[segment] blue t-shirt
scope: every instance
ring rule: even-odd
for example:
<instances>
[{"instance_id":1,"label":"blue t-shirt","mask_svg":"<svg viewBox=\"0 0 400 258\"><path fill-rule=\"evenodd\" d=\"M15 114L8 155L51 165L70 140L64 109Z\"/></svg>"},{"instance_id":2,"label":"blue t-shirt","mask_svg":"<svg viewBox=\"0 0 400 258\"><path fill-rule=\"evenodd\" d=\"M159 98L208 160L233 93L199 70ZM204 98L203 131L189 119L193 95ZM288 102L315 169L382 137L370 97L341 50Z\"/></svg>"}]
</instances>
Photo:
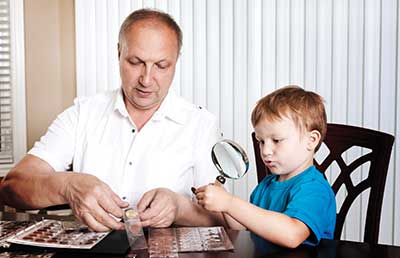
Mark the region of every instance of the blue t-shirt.
<instances>
[{"instance_id":1,"label":"blue t-shirt","mask_svg":"<svg viewBox=\"0 0 400 258\"><path fill-rule=\"evenodd\" d=\"M264 180L259 183L252 193L250 198L250 202L255 205L265 209L285 214L290 217L298 219L308 226L311 231L310 237L303 243L310 245L317 245L321 238L333 239L334 232L336 221L336 205L335 196L330 186L322 174L317 170L315 166L312 166L301 173L294 177L282 182L278 182L278 175L273 175L267 176Z\"/></svg>"}]
</instances>

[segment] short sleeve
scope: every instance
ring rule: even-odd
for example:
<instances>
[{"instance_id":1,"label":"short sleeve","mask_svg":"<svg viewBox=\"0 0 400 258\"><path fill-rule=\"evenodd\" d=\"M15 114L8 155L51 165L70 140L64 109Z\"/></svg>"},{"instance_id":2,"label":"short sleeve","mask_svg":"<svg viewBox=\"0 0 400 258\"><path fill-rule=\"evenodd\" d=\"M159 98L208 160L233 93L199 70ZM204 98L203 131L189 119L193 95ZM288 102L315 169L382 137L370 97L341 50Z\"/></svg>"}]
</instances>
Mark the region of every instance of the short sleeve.
<instances>
[{"instance_id":1,"label":"short sleeve","mask_svg":"<svg viewBox=\"0 0 400 258\"><path fill-rule=\"evenodd\" d=\"M212 161L211 152L213 145L221 139L221 133L218 127L216 118L212 117L212 119L206 119L209 121L207 123L202 125L200 137L196 141L195 151L194 180L194 186L197 187L208 184L214 182L215 179L219 174Z\"/></svg>"},{"instance_id":2,"label":"short sleeve","mask_svg":"<svg viewBox=\"0 0 400 258\"><path fill-rule=\"evenodd\" d=\"M35 143L33 147L28 153L37 157L45 161L56 171L66 171L70 166L74 157L76 131L78 120L78 113L79 109L78 102L75 100L75 105L70 107L57 116L57 118L52 122L44 136L41 137L40 140Z\"/></svg>"},{"instance_id":3,"label":"short sleeve","mask_svg":"<svg viewBox=\"0 0 400 258\"><path fill-rule=\"evenodd\" d=\"M314 245L318 244L321 238L332 239L334 231L336 219L336 206L334 194L328 184L324 184L314 179L309 182L303 184L292 190L286 210L283 213L293 218L300 220L308 226L312 233L310 237L305 241L309 244Z\"/></svg>"}]
</instances>

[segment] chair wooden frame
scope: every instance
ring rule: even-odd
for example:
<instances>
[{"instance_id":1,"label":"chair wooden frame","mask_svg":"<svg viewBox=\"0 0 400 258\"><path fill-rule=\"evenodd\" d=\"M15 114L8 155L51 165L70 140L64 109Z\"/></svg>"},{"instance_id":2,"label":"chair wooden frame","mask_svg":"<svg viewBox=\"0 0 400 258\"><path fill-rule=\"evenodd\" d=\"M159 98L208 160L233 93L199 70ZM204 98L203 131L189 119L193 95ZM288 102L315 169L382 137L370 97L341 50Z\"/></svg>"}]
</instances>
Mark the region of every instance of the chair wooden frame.
<instances>
[{"instance_id":1,"label":"chair wooden frame","mask_svg":"<svg viewBox=\"0 0 400 258\"><path fill-rule=\"evenodd\" d=\"M394 136L386 133L364 128L339 124L328 124L327 135L323 142L326 145L330 152L326 158L319 164L314 160L316 166L323 174L328 169L333 162L337 163L340 169L340 173L331 186L336 195L343 184L346 188L347 194L337 215L337 219L334 237L336 239L340 239L346 217L351 205L360 194L370 187L370 190L366 218L364 236L364 242L378 244L380 222L383 198L387 174L392 148L394 141ZM253 131L252 136L256 162L257 176L259 183L269 172L261 158L258 142ZM343 159L341 155L353 146L357 146L367 148L372 151L359 157L348 165ZM363 164L370 162L368 177L354 186L350 174Z\"/></svg>"}]
</instances>

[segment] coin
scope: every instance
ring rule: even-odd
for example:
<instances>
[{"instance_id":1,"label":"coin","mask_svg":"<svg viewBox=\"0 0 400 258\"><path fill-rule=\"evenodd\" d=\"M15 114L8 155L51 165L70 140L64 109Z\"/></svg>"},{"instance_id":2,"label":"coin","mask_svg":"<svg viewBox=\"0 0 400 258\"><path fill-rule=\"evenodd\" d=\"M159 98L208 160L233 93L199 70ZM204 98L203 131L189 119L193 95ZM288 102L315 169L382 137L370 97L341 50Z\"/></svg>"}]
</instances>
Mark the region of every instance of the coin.
<instances>
[{"instance_id":1,"label":"coin","mask_svg":"<svg viewBox=\"0 0 400 258\"><path fill-rule=\"evenodd\" d=\"M138 216L138 215L137 211L136 211L132 209L129 209L125 211L125 214L127 218L133 218Z\"/></svg>"}]
</instances>

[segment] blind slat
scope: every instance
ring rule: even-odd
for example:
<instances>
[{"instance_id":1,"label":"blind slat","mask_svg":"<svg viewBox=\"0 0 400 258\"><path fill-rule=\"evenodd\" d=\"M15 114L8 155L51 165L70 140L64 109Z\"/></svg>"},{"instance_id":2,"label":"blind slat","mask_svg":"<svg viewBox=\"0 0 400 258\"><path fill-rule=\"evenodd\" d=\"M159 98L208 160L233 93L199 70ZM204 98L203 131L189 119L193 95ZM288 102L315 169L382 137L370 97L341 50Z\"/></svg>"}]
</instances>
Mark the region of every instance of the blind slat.
<instances>
[{"instance_id":1,"label":"blind slat","mask_svg":"<svg viewBox=\"0 0 400 258\"><path fill-rule=\"evenodd\" d=\"M11 56L10 49L11 51L10 39L10 26L9 22L10 18L9 11L9 1L0 0L0 63L0 87L0 94L1 92L0 101L0 164L9 164L13 162L13 149L12 116L12 110L11 105L12 101L10 91L11 93L11 87L10 83L11 79Z\"/></svg>"}]
</instances>

